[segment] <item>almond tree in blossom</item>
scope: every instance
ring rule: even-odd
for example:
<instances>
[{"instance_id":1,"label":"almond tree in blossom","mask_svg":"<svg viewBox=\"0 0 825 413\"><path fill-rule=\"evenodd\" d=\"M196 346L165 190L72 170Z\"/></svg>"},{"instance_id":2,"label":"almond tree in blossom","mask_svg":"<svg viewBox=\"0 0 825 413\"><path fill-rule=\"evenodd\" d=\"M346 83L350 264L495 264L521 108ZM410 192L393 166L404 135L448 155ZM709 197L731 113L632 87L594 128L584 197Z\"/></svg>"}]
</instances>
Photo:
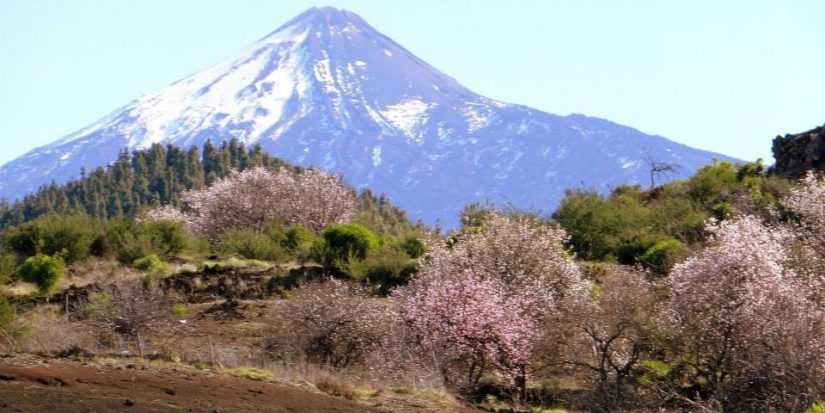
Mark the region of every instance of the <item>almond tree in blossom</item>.
<instances>
[{"instance_id":1,"label":"almond tree in blossom","mask_svg":"<svg viewBox=\"0 0 825 413\"><path fill-rule=\"evenodd\" d=\"M820 375L825 373L825 352L823 348L823 307L811 299L813 290L821 288L794 257L795 241L793 232L783 227L766 225L752 215L717 223L712 221L706 230L711 234L707 247L698 254L675 266L669 279L672 292L668 310L669 320L676 329L682 355L695 371L694 382L703 383L705 393L728 404L727 409L798 411L811 397L824 395Z\"/></svg>"},{"instance_id":2,"label":"almond tree in blossom","mask_svg":"<svg viewBox=\"0 0 825 413\"><path fill-rule=\"evenodd\" d=\"M169 207L162 207L147 213L146 219L170 219L186 221L189 230L216 243L226 231L233 229L260 229L273 221L285 226L299 224L316 232L328 225L349 220L355 208L355 193L344 185L338 177L315 169L310 169L297 173L285 168L272 172L262 167L255 167L239 172L234 172L203 189L187 191L182 197L184 206L183 213Z\"/></svg>"},{"instance_id":3,"label":"almond tree in blossom","mask_svg":"<svg viewBox=\"0 0 825 413\"><path fill-rule=\"evenodd\" d=\"M394 296L401 302L402 314L412 328L421 338L421 343L441 357L445 377L449 384L451 373L463 369L467 386L473 386L487 370L493 370L514 381L523 396L530 363L540 321L555 312L557 299L584 291L579 270L564 253L562 243L566 236L563 230L522 219L492 214L479 231L459 236L452 248L434 245L422 261L417 275L409 285L398 290Z\"/></svg>"},{"instance_id":4,"label":"almond tree in blossom","mask_svg":"<svg viewBox=\"0 0 825 413\"><path fill-rule=\"evenodd\" d=\"M790 191L788 195L781 200L781 204L799 217L802 224L803 228L815 234L821 243L825 245L825 201L825 181L816 176L813 172L808 172L805 177L801 179L797 186L793 187Z\"/></svg>"},{"instance_id":5,"label":"almond tree in blossom","mask_svg":"<svg viewBox=\"0 0 825 413\"><path fill-rule=\"evenodd\" d=\"M530 349L536 334L536 322L531 313L534 305L527 296L509 296L500 282L480 277L469 271L456 274L419 279L415 287L403 290L399 295L405 303L404 315L413 329L421 335L421 345L436 352L445 362L445 369L459 365L466 369L466 385L474 385L490 369L496 369L513 379L521 376L529 363ZM445 376L449 379L450 374L447 370Z\"/></svg>"}]
</instances>

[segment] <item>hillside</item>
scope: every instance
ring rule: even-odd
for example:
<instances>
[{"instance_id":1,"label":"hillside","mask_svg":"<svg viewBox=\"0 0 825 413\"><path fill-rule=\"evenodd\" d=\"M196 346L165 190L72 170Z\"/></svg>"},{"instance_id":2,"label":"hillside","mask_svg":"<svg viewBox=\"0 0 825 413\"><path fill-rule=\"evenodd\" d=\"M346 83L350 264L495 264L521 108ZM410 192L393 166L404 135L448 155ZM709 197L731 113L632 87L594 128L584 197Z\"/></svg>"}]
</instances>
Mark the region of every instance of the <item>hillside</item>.
<instances>
[{"instance_id":1,"label":"hillside","mask_svg":"<svg viewBox=\"0 0 825 413\"><path fill-rule=\"evenodd\" d=\"M342 174L349 184L383 193L416 219L455 228L459 210L467 203L486 201L548 211L556 206L566 188L583 187L606 191L617 184L649 183L648 154L658 161L682 166L676 172L661 179L686 177L713 158L730 159L722 155L699 150L602 119L581 115L559 116L524 106L502 102L476 94L390 39L352 12L329 8L312 8L231 57L155 93L142 96L100 120L53 143L34 150L0 168L0 197L17 198L52 180L61 183L79 175L81 168L91 169L115 161L122 149L146 149L155 143L172 144L185 148L202 145L210 138L215 144L234 138L247 145L258 144L268 153L304 167L313 166Z\"/></svg>"}]
</instances>

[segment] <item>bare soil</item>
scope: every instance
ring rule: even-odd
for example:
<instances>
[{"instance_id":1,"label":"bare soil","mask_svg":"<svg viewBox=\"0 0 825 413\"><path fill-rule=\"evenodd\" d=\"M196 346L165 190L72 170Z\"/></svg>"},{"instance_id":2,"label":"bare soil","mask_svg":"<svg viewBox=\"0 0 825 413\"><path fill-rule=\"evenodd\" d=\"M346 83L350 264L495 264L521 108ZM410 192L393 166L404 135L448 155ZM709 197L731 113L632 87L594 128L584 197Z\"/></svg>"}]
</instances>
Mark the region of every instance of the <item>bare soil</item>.
<instances>
[{"instance_id":1,"label":"bare soil","mask_svg":"<svg viewBox=\"0 0 825 413\"><path fill-rule=\"evenodd\" d=\"M326 395L308 385L304 388L265 382L201 371L130 364L113 366L89 362L78 362L60 359L44 359L30 356L0 358L0 412L59 412L63 413L98 412L309 412L376 412L385 411L344 399Z\"/></svg>"}]
</instances>

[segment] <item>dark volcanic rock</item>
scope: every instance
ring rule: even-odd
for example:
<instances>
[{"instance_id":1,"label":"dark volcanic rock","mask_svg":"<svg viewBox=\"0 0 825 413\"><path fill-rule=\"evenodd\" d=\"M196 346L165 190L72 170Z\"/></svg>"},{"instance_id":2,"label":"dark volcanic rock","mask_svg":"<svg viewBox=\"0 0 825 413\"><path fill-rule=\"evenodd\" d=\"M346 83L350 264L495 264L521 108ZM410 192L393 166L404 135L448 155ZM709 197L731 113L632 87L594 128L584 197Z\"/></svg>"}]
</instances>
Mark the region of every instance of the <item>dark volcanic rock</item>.
<instances>
[{"instance_id":1,"label":"dark volcanic rock","mask_svg":"<svg viewBox=\"0 0 825 413\"><path fill-rule=\"evenodd\" d=\"M783 137L778 135L773 141L772 151L776 162L771 170L774 174L791 178L797 178L802 176L809 170L820 172L825 171L825 125L797 134L787 134Z\"/></svg>"}]
</instances>

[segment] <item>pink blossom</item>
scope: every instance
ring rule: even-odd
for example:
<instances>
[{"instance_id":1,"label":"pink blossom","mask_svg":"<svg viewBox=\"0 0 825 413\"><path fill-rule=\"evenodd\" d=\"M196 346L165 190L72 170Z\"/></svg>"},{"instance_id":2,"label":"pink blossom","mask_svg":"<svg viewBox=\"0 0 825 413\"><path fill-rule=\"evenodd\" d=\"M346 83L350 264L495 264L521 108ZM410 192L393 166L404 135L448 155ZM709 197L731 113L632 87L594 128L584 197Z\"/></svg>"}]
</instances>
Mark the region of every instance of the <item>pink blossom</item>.
<instances>
[{"instance_id":1,"label":"pink blossom","mask_svg":"<svg viewBox=\"0 0 825 413\"><path fill-rule=\"evenodd\" d=\"M147 214L147 219L158 217L174 217L187 223L188 228L194 233L208 238L212 242L216 242L222 234L231 229L259 229L273 221L285 226L298 224L317 231L330 224L344 222L350 219L355 208L355 193L341 182L338 177L313 169L306 170L298 173L282 168L274 172L261 167L254 167L241 172L233 172L225 178L217 180L209 188L187 191L182 197L184 206L182 214L175 215L169 207L162 207Z\"/></svg>"},{"instance_id":2,"label":"pink blossom","mask_svg":"<svg viewBox=\"0 0 825 413\"><path fill-rule=\"evenodd\" d=\"M445 357L447 363L461 362L468 366L468 379L471 384L479 378L487 366L495 368L506 376L523 380L538 333L538 325L541 319L555 312L557 299L584 291L579 270L563 250L562 243L566 237L564 230L527 220L492 213L480 230L460 236L451 249L444 245L434 245L421 262L417 276L409 285L399 290L395 295L400 301L403 316L421 337L421 343Z\"/></svg>"}]
</instances>

